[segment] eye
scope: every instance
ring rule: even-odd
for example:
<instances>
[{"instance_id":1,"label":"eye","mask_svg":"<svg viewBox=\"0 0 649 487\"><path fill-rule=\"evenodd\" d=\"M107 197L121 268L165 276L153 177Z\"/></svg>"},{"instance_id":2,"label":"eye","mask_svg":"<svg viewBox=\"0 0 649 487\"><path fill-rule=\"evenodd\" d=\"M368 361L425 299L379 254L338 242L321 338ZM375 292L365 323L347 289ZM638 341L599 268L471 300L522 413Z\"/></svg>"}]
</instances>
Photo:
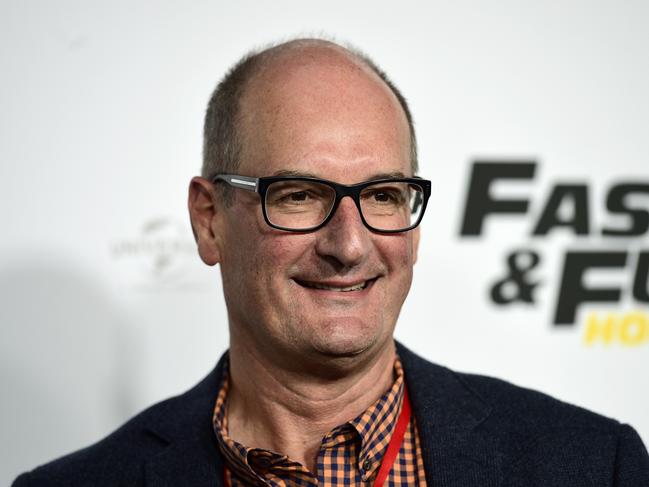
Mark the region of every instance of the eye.
<instances>
[{"instance_id":1,"label":"eye","mask_svg":"<svg viewBox=\"0 0 649 487\"><path fill-rule=\"evenodd\" d=\"M268 188L266 196L266 204L287 207L298 207L309 206L319 204L331 204L335 198L335 191L330 187L317 181L285 180L275 182Z\"/></svg>"},{"instance_id":2,"label":"eye","mask_svg":"<svg viewBox=\"0 0 649 487\"><path fill-rule=\"evenodd\" d=\"M302 202L306 201L309 196L306 191L300 191L298 192L294 192L287 195L284 195L282 199L284 199L293 202Z\"/></svg>"},{"instance_id":3,"label":"eye","mask_svg":"<svg viewBox=\"0 0 649 487\"><path fill-rule=\"evenodd\" d=\"M267 204L282 207L291 208L309 206L319 203L327 199L318 188L303 184L276 185L267 194Z\"/></svg>"},{"instance_id":4,"label":"eye","mask_svg":"<svg viewBox=\"0 0 649 487\"><path fill-rule=\"evenodd\" d=\"M373 192L372 196L376 202L390 202L394 200L394 196L386 192L376 190L378 191Z\"/></svg>"},{"instance_id":5,"label":"eye","mask_svg":"<svg viewBox=\"0 0 649 487\"><path fill-rule=\"evenodd\" d=\"M361 197L368 203L379 205L401 205L405 200L403 192L400 188L384 187L380 187L376 188L368 188Z\"/></svg>"},{"instance_id":6,"label":"eye","mask_svg":"<svg viewBox=\"0 0 649 487\"><path fill-rule=\"evenodd\" d=\"M273 200L275 204L279 205L292 206L305 205L313 203L317 199L317 195L314 195L311 191L303 190L290 190L286 190L274 195Z\"/></svg>"}]
</instances>

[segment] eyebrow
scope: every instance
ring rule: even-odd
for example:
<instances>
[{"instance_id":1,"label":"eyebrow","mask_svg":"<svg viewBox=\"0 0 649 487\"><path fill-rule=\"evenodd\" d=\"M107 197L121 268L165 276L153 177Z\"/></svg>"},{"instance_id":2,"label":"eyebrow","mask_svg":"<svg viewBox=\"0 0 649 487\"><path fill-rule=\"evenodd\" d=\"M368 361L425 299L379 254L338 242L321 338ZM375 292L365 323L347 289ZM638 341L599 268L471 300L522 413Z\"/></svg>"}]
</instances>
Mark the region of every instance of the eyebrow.
<instances>
[{"instance_id":1,"label":"eyebrow","mask_svg":"<svg viewBox=\"0 0 649 487\"><path fill-rule=\"evenodd\" d=\"M277 177L308 177L322 179L322 177L310 172L303 171L289 170L280 170L273 173L272 176ZM400 179L409 177L400 171L393 171L395 172L377 173L374 174L365 181L384 179Z\"/></svg>"}]
</instances>

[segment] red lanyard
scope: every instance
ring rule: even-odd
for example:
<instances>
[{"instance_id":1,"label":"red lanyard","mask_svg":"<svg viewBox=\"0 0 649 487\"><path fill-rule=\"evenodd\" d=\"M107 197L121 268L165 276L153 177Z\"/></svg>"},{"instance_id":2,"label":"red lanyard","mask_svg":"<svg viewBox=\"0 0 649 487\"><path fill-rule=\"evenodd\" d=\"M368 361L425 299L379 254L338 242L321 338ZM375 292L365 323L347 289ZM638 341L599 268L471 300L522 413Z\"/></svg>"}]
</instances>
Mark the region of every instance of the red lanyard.
<instances>
[{"instance_id":1,"label":"red lanyard","mask_svg":"<svg viewBox=\"0 0 649 487\"><path fill-rule=\"evenodd\" d=\"M374 487L381 487L386 479L397 457L402 444L405 433L411 418L411 408L408 391L404 381L403 402L401 412L399 416L398 421L383 459L378 473L374 483Z\"/></svg>"},{"instance_id":2,"label":"red lanyard","mask_svg":"<svg viewBox=\"0 0 649 487\"><path fill-rule=\"evenodd\" d=\"M408 391L404 382L403 405L396 426L383 459L378 473L373 485L375 487L382 487L398 455L400 449L402 445L404 436L411 419L411 408ZM230 487L227 475L227 469L224 465L224 486Z\"/></svg>"}]
</instances>

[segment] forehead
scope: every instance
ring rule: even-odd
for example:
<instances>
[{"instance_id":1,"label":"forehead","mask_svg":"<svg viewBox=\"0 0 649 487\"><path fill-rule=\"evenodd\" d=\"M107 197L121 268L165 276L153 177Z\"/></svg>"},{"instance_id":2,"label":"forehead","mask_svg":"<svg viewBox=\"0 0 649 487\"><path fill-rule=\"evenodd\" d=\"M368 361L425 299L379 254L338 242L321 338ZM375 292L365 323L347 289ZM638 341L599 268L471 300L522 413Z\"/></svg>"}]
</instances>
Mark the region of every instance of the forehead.
<instances>
[{"instance_id":1,"label":"forehead","mask_svg":"<svg viewBox=\"0 0 649 487\"><path fill-rule=\"evenodd\" d=\"M350 177L365 178L364 172L390 173L397 172L410 173L410 139L407 120L394 94L371 69L341 49L312 47L282 53L270 60L250 82L241 103L240 120L243 153L240 167L252 175L260 176L282 171L308 172L331 178L344 162Z\"/></svg>"}]
</instances>

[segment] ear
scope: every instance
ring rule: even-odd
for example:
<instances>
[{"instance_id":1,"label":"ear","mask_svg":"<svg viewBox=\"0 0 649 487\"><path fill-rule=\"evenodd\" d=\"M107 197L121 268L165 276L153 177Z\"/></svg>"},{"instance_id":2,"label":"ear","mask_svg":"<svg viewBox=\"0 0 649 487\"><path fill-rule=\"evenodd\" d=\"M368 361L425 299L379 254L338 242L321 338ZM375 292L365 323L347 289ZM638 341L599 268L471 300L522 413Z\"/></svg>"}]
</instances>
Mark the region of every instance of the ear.
<instances>
[{"instance_id":1,"label":"ear","mask_svg":"<svg viewBox=\"0 0 649 487\"><path fill-rule=\"evenodd\" d=\"M213 183L199 176L192 178L189 186L188 205L192 228L197 245L199 254L204 263L211 266L220 262L222 254L221 248L222 244L222 234L223 222L222 207L215 197Z\"/></svg>"},{"instance_id":2,"label":"ear","mask_svg":"<svg viewBox=\"0 0 649 487\"><path fill-rule=\"evenodd\" d=\"M420 228L419 226L412 230L413 234L412 237L413 265L416 263L418 256L418 251L420 239Z\"/></svg>"}]
</instances>

